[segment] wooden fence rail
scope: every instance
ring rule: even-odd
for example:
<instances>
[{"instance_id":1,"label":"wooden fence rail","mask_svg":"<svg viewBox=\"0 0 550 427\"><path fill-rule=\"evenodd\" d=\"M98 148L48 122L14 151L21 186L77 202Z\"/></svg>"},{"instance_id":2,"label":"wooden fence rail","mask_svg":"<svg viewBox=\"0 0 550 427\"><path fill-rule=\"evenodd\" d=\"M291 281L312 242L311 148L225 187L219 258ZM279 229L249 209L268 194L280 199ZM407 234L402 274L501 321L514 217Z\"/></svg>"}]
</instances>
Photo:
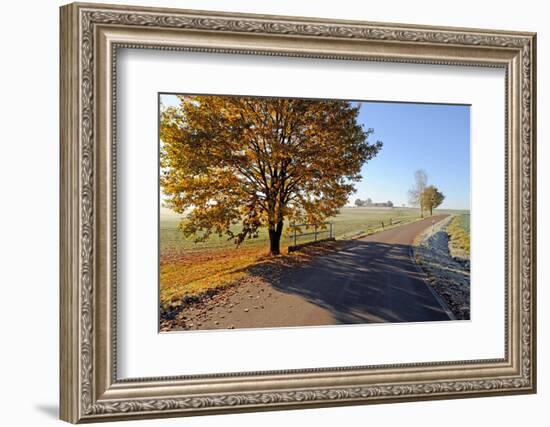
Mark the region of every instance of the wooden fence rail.
<instances>
[{"instance_id":1,"label":"wooden fence rail","mask_svg":"<svg viewBox=\"0 0 550 427\"><path fill-rule=\"evenodd\" d=\"M300 224L290 224L290 228L293 230L292 235L293 239L294 247L297 247L297 239L301 237L310 236L314 236L314 242L319 241L318 236L322 234L328 233L328 239L333 239L333 222L324 222L319 224L306 224L308 223ZM303 226L308 230L312 228L315 230L311 232L297 233ZM318 228L323 225L328 226L323 228L324 227Z\"/></svg>"}]
</instances>

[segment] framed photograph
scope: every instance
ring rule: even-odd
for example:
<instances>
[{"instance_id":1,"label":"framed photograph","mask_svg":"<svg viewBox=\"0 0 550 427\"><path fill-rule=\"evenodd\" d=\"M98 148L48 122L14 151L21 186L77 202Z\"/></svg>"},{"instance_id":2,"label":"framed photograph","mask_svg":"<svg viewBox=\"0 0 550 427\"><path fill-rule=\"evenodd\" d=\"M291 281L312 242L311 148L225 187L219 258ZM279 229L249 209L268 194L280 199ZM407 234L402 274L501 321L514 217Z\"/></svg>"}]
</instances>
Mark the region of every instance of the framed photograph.
<instances>
[{"instance_id":1,"label":"framed photograph","mask_svg":"<svg viewBox=\"0 0 550 427\"><path fill-rule=\"evenodd\" d=\"M71 423L526 393L536 392L536 215L535 151L536 35L531 33L87 4L72 4L61 7L61 208L60 358L61 418Z\"/></svg>"}]
</instances>

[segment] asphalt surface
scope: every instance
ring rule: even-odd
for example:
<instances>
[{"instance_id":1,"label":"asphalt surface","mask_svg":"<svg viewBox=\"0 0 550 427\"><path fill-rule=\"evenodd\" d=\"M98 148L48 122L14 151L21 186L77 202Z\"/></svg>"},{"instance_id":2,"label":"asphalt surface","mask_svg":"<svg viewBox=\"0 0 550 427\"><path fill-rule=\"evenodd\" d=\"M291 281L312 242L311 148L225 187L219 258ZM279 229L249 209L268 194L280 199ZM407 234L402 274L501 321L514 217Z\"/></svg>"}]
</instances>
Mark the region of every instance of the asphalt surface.
<instances>
[{"instance_id":1,"label":"asphalt surface","mask_svg":"<svg viewBox=\"0 0 550 427\"><path fill-rule=\"evenodd\" d=\"M342 249L317 256L310 262L281 269L279 280L269 283L265 281L253 281L235 287L195 313L189 312L179 326L172 329L222 329L372 323L437 321L450 320L449 312L426 282L424 276L411 257L411 249L415 237L436 222L444 219L445 215L433 217L377 233L361 239L349 241Z\"/></svg>"},{"instance_id":2,"label":"asphalt surface","mask_svg":"<svg viewBox=\"0 0 550 427\"><path fill-rule=\"evenodd\" d=\"M413 223L374 234L352 242L344 249L316 259L311 263L296 270L283 272L280 283L275 287L284 292L301 295L305 300L329 310L339 324L389 322L413 322L450 320L448 312L426 282L424 274L418 269L410 254L415 237L435 222L442 220L446 216L436 216Z\"/></svg>"}]
</instances>

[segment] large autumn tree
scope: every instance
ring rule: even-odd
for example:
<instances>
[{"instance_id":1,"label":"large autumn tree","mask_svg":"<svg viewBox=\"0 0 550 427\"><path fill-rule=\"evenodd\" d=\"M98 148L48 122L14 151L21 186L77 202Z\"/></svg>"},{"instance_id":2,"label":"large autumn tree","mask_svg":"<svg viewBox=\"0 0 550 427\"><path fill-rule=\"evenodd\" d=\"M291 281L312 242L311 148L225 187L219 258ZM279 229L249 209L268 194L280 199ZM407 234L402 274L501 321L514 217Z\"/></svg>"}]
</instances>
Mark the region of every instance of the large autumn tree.
<instances>
[{"instance_id":1,"label":"large autumn tree","mask_svg":"<svg viewBox=\"0 0 550 427\"><path fill-rule=\"evenodd\" d=\"M279 254L281 236L285 220L318 224L328 217L337 214L355 188L353 184L361 179L360 171L363 164L376 155L382 146L381 142L370 144L367 140L373 129L364 129L358 122L359 105L344 101L258 98L222 96L179 96L179 106L163 109L160 119L161 156L161 184L166 204L174 211L187 214L179 227L186 236L194 236L196 241L204 241L213 233L227 236L239 244L247 238L257 237L260 227L266 227L269 233L271 254Z\"/></svg>"}]
</instances>

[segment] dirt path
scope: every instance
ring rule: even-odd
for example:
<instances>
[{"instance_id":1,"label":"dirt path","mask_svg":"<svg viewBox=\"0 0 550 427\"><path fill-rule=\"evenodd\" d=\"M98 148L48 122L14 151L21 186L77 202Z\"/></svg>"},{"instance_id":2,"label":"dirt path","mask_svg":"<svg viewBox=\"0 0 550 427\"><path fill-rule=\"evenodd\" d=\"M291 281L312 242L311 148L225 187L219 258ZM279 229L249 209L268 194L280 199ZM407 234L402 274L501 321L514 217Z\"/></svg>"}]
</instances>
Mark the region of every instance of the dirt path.
<instances>
[{"instance_id":1,"label":"dirt path","mask_svg":"<svg viewBox=\"0 0 550 427\"><path fill-rule=\"evenodd\" d=\"M443 214L374 234L362 239L351 241L344 248L315 257L312 262L283 268L279 277L269 283L256 277L217 295L207 303L185 311L180 316L179 327L170 329L214 329L271 327L388 322L408 322L449 320L449 314L436 295L425 282L425 278L411 259L410 252L414 238L433 223L443 219Z\"/></svg>"}]
</instances>

